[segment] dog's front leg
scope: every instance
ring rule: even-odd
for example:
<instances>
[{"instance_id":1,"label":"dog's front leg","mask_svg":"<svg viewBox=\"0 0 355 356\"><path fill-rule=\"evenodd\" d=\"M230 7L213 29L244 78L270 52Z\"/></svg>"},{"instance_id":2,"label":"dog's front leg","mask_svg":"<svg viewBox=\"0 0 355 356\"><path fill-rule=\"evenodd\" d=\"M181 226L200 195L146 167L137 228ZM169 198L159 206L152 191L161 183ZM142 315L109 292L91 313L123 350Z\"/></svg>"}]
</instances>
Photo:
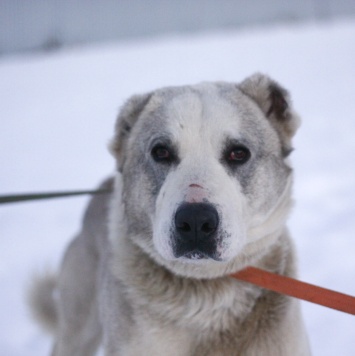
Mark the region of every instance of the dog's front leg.
<instances>
[{"instance_id":1,"label":"dog's front leg","mask_svg":"<svg viewBox=\"0 0 355 356\"><path fill-rule=\"evenodd\" d=\"M288 297L288 307L284 312L279 321L267 328L260 328L254 333L253 337L249 337L250 341L247 346L243 351L242 354L246 356L272 355L275 356L310 356L311 353L307 335L305 331L304 326L299 308L300 308L299 301Z\"/></svg>"},{"instance_id":2,"label":"dog's front leg","mask_svg":"<svg viewBox=\"0 0 355 356\"><path fill-rule=\"evenodd\" d=\"M165 356L188 356L193 354L194 344L194 339L189 331L185 329L185 330L163 323L160 324L155 321L148 318L148 317L139 318L139 322L133 326L131 324L129 335L125 338L118 338L111 331L105 341L105 356L140 356L144 355Z\"/></svg>"},{"instance_id":3,"label":"dog's front leg","mask_svg":"<svg viewBox=\"0 0 355 356\"><path fill-rule=\"evenodd\" d=\"M54 356L87 356L94 355L97 349L101 336L95 290L97 270L97 263L87 246L84 234L81 234L73 241L66 252L58 280L58 324L55 343L52 354Z\"/></svg>"}]
</instances>

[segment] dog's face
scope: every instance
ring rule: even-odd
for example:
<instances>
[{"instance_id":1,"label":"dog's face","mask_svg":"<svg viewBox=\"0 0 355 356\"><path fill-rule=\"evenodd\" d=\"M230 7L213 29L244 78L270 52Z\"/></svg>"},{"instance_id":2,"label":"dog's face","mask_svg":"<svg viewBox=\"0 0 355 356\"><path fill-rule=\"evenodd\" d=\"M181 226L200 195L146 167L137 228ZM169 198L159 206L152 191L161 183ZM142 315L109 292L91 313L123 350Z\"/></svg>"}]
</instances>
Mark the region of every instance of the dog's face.
<instances>
[{"instance_id":1,"label":"dog's face","mask_svg":"<svg viewBox=\"0 0 355 356\"><path fill-rule=\"evenodd\" d=\"M136 243L157 260L180 273L187 274L190 265L195 271L208 266L226 266L236 259L259 253L265 240L283 227L290 202L291 170L285 158L290 151L290 140L297 126L297 119L290 109L287 94L284 90L265 76L255 75L239 85L223 83L212 83L193 86L161 89L153 93L132 98L122 110L117 126L113 147L123 179L122 199L124 208L124 216L127 232Z\"/></svg>"}]
</instances>

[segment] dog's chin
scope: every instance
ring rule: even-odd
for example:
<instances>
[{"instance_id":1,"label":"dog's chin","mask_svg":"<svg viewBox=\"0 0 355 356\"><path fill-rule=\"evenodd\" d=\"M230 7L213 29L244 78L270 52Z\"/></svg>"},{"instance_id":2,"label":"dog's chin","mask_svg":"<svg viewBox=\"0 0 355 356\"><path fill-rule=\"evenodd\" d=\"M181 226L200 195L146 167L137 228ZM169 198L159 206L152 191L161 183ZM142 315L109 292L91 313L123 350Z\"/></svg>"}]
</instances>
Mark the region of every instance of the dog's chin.
<instances>
[{"instance_id":1,"label":"dog's chin","mask_svg":"<svg viewBox=\"0 0 355 356\"><path fill-rule=\"evenodd\" d=\"M162 250L156 249L158 255L160 260L162 259L168 262L188 264L198 264L202 265L211 262L229 262L224 259L216 253L208 253L197 249L183 252L177 255L173 251L169 251L169 249Z\"/></svg>"},{"instance_id":2,"label":"dog's chin","mask_svg":"<svg viewBox=\"0 0 355 356\"><path fill-rule=\"evenodd\" d=\"M172 272L177 275L190 278L203 279L209 279L221 277L225 276L233 271L240 269L235 265L234 260L230 261L217 260L213 258L202 256L199 254L194 254L190 256L183 256L174 260L170 261L166 261L165 266Z\"/></svg>"},{"instance_id":3,"label":"dog's chin","mask_svg":"<svg viewBox=\"0 0 355 356\"><path fill-rule=\"evenodd\" d=\"M225 258L218 257L214 255L212 257L198 251L192 251L179 257L165 256L158 253L155 256L155 260L174 274L183 277L199 279L210 279L222 277L234 272L245 267L244 263L244 259L237 256Z\"/></svg>"},{"instance_id":4,"label":"dog's chin","mask_svg":"<svg viewBox=\"0 0 355 356\"><path fill-rule=\"evenodd\" d=\"M208 253L208 254L199 250L195 250L187 252L186 253L178 257L176 257L176 260L178 260L182 261L186 263L200 263L202 264L207 261L213 261L222 262L222 259L215 253L212 254Z\"/></svg>"}]
</instances>

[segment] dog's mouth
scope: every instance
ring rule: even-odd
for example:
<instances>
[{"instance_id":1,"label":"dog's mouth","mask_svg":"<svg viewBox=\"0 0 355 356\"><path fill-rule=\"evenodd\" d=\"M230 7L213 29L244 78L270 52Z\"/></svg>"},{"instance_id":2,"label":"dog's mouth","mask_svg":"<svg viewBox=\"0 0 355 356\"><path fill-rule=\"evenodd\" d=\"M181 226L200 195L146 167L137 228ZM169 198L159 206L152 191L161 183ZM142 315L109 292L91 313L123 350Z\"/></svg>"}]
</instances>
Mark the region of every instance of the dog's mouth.
<instances>
[{"instance_id":1,"label":"dog's mouth","mask_svg":"<svg viewBox=\"0 0 355 356\"><path fill-rule=\"evenodd\" d=\"M212 251L203 251L199 249L192 249L188 250L180 249L179 251L175 250L175 257L179 259L180 258L187 259L192 261L209 260L211 259L217 261L221 261L221 259L214 250Z\"/></svg>"},{"instance_id":2,"label":"dog's mouth","mask_svg":"<svg viewBox=\"0 0 355 356\"><path fill-rule=\"evenodd\" d=\"M189 252L184 255L183 257L193 260L199 260L208 258L208 256L200 251L196 250Z\"/></svg>"}]
</instances>

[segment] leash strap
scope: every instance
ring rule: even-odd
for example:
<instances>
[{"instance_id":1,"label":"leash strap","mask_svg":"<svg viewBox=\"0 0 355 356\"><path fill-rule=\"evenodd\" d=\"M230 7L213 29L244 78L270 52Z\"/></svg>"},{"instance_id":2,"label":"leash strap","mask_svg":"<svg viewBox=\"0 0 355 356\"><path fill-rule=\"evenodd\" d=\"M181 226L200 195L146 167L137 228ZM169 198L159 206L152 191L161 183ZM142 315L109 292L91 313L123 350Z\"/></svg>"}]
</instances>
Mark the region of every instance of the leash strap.
<instances>
[{"instance_id":1,"label":"leash strap","mask_svg":"<svg viewBox=\"0 0 355 356\"><path fill-rule=\"evenodd\" d=\"M2 195L0 197L0 204L12 203L28 201L48 199L55 198L68 197L84 195L91 194L89 195L110 193L110 190L82 190L80 191L57 192L40 193L28 194Z\"/></svg>"},{"instance_id":2,"label":"leash strap","mask_svg":"<svg viewBox=\"0 0 355 356\"><path fill-rule=\"evenodd\" d=\"M310 284L288 277L269 272L255 267L248 267L230 276L239 280L251 283L266 289L317 304L327 307L350 314L355 315L355 297L330 290Z\"/></svg>"}]
</instances>

